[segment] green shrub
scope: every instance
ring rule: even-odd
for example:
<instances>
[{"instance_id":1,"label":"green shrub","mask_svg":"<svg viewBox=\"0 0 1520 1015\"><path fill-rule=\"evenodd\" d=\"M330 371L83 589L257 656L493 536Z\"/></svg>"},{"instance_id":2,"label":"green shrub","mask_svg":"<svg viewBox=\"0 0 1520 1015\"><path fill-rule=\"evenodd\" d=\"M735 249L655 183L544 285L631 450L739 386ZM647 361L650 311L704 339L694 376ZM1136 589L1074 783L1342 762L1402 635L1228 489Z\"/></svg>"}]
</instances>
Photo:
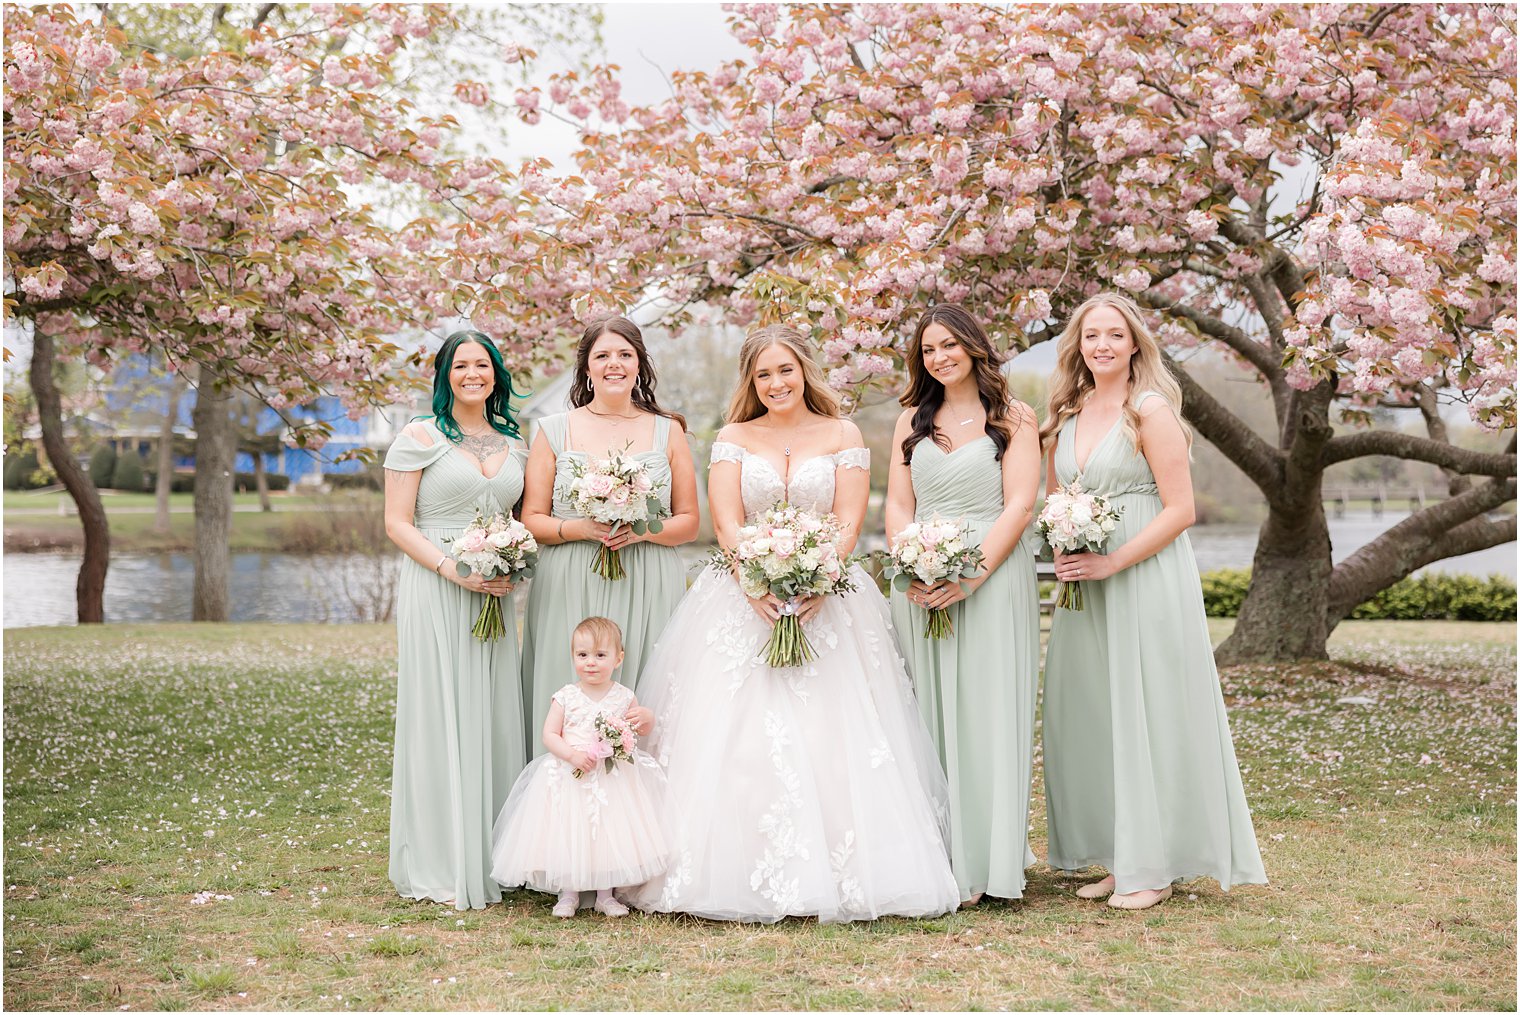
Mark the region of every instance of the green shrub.
<instances>
[{"instance_id":1,"label":"green shrub","mask_svg":"<svg viewBox=\"0 0 1520 1015\"><path fill-rule=\"evenodd\" d=\"M35 448L27 447L6 455L3 476L3 487L8 490L22 490L33 489L45 484L45 479L40 475L41 469Z\"/></svg>"},{"instance_id":2,"label":"green shrub","mask_svg":"<svg viewBox=\"0 0 1520 1015\"><path fill-rule=\"evenodd\" d=\"M119 456L111 481L112 488L120 491L141 493L145 488L145 478L140 457L136 453L130 452Z\"/></svg>"},{"instance_id":3,"label":"green shrub","mask_svg":"<svg viewBox=\"0 0 1520 1015\"><path fill-rule=\"evenodd\" d=\"M1351 614L1352 619L1411 620L1463 620L1513 622L1517 619L1515 581L1496 575L1486 578L1437 572L1403 579L1358 606ZM1206 614L1213 617L1236 617L1249 587L1250 569L1223 569L1202 574L1201 579Z\"/></svg>"},{"instance_id":4,"label":"green shrub","mask_svg":"<svg viewBox=\"0 0 1520 1015\"><path fill-rule=\"evenodd\" d=\"M1201 574L1201 581L1206 615L1213 617L1236 617L1249 589L1250 569L1220 569Z\"/></svg>"},{"instance_id":5,"label":"green shrub","mask_svg":"<svg viewBox=\"0 0 1520 1015\"><path fill-rule=\"evenodd\" d=\"M257 490L257 483L255 474L251 472L237 472L234 478L234 489L239 492L251 492ZM288 476L278 473L266 472L265 478L268 489L273 492L279 492L287 490L290 484Z\"/></svg>"},{"instance_id":6,"label":"green shrub","mask_svg":"<svg viewBox=\"0 0 1520 1015\"><path fill-rule=\"evenodd\" d=\"M193 473L176 473L171 479L171 493L186 493L193 492L195 487L195 477ZM254 472L237 472L234 477L234 490L242 492L251 491L257 489ZM290 483L289 477L279 473L266 473L266 479L269 490L273 492L280 492L288 490ZM150 484L156 480L156 476L150 474L149 480Z\"/></svg>"},{"instance_id":7,"label":"green shrub","mask_svg":"<svg viewBox=\"0 0 1520 1015\"><path fill-rule=\"evenodd\" d=\"M98 489L106 489L111 487L117 461L117 455L113 446L103 444L99 446L92 452L89 463L88 471L91 482Z\"/></svg>"},{"instance_id":8,"label":"green shrub","mask_svg":"<svg viewBox=\"0 0 1520 1015\"><path fill-rule=\"evenodd\" d=\"M375 468L353 473L336 473L327 475L323 477L333 490L355 489L383 490L383 474L379 468Z\"/></svg>"}]
</instances>

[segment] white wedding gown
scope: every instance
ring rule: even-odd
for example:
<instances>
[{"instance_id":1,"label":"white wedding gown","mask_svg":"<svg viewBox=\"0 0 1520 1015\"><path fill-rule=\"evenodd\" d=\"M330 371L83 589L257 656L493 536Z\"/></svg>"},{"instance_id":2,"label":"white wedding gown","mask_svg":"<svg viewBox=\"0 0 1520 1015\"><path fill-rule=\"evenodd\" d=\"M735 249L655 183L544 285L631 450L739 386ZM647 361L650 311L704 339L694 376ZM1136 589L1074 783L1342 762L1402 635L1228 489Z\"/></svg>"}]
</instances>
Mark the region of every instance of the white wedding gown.
<instances>
[{"instance_id":1,"label":"white wedding gown","mask_svg":"<svg viewBox=\"0 0 1520 1015\"><path fill-rule=\"evenodd\" d=\"M888 606L866 573L856 567L856 592L831 597L805 629L818 658L798 668L772 669L760 660L771 627L752 610L729 572L705 569L678 606L639 676L639 700L655 712L658 727L644 745L668 771L667 837L673 850L666 874L627 893L629 901L645 911L681 912L712 919L772 922L791 916L816 916L820 922L867 920L883 915L930 916L953 911L961 900L947 857L948 791L938 757L921 719L890 624ZM806 461L796 470L789 491L768 460L721 441L712 448L712 461L739 461L745 514L751 518L782 501L822 513L832 510L836 468L868 468L869 452L856 448Z\"/></svg>"}]
</instances>

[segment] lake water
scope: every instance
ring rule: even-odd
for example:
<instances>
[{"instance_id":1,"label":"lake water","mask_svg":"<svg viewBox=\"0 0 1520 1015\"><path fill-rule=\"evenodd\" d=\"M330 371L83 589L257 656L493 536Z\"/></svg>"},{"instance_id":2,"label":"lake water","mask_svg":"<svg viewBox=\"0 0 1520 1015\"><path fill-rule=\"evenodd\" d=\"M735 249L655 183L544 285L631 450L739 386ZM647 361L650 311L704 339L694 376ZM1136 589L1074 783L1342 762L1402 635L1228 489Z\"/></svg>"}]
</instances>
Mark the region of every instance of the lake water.
<instances>
[{"instance_id":1,"label":"lake water","mask_svg":"<svg viewBox=\"0 0 1520 1015\"><path fill-rule=\"evenodd\" d=\"M390 556L379 562L357 555L234 554L232 565L232 621L347 623L375 618L392 589L397 558ZM109 622L190 621L194 566L186 554L121 554L113 556L107 579L104 608ZM74 587L80 558L72 554L6 553L3 562L3 627L73 624L75 615ZM1194 527L1190 534L1200 570L1250 566L1258 531L1255 525L1211 525ZM1329 521L1335 560L1341 560L1403 518L1392 513L1379 517L1354 515ZM1428 570L1516 577L1516 545L1511 544L1442 561Z\"/></svg>"}]
</instances>

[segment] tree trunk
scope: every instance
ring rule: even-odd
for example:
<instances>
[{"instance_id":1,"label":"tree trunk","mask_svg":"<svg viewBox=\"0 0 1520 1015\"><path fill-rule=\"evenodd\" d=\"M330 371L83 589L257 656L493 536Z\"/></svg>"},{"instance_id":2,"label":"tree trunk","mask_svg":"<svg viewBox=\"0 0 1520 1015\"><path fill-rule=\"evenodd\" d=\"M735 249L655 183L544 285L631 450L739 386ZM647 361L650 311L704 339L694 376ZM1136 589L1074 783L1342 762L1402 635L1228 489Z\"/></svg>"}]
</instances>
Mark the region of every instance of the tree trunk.
<instances>
[{"instance_id":1,"label":"tree trunk","mask_svg":"<svg viewBox=\"0 0 1520 1015\"><path fill-rule=\"evenodd\" d=\"M155 518L152 531L166 536L171 530L170 507L170 496L172 489L174 452L173 448L174 428L184 384L177 373L171 380L168 398L168 404L161 426L157 458L157 472L155 488Z\"/></svg>"},{"instance_id":2,"label":"tree trunk","mask_svg":"<svg viewBox=\"0 0 1520 1015\"><path fill-rule=\"evenodd\" d=\"M1326 644L1331 628L1327 615L1331 571L1331 546L1323 506L1316 500L1302 512L1287 512L1273 508L1262 527L1254 557L1250 589L1241 607L1233 633L1216 649L1216 660L1221 666L1252 662L1327 658Z\"/></svg>"},{"instance_id":3,"label":"tree trunk","mask_svg":"<svg viewBox=\"0 0 1520 1015\"><path fill-rule=\"evenodd\" d=\"M252 454L256 487L259 498L261 512L272 512L272 506L266 472L264 464L264 454L256 448Z\"/></svg>"},{"instance_id":4,"label":"tree trunk","mask_svg":"<svg viewBox=\"0 0 1520 1015\"><path fill-rule=\"evenodd\" d=\"M64 438L61 414L61 401L54 377L55 349L51 337L34 328L32 355L29 374L31 387L36 400L43 446L52 467L76 505L84 533L84 554L76 585L77 621L83 623L104 623L103 596L109 561L109 536L108 521L98 491L70 453Z\"/></svg>"},{"instance_id":5,"label":"tree trunk","mask_svg":"<svg viewBox=\"0 0 1520 1015\"><path fill-rule=\"evenodd\" d=\"M217 374L211 366L201 365L193 420L196 431L194 510L194 579L192 619L196 621L227 621L230 615L230 545L233 500L233 472L236 450L236 438L230 415L231 397L229 391L216 389Z\"/></svg>"}]
</instances>

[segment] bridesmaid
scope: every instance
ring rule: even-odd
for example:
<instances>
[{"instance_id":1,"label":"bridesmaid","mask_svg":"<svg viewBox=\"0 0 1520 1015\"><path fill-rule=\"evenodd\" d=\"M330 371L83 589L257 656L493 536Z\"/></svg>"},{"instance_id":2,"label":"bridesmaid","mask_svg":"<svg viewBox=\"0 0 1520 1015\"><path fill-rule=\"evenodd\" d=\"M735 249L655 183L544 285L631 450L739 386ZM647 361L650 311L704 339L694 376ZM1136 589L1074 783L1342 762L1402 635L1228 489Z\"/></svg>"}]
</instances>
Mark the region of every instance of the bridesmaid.
<instances>
[{"instance_id":1,"label":"bridesmaid","mask_svg":"<svg viewBox=\"0 0 1520 1015\"><path fill-rule=\"evenodd\" d=\"M465 910L500 901L502 891L489 875L492 822L525 762L519 682L519 658L515 632L491 643L477 640L470 632L486 595L504 596L512 590L506 578L459 577L444 548L473 520L478 505L492 511L510 510L522 493L524 456L510 408L511 380L490 338L474 330L451 334L435 357L431 417L407 425L385 458L385 531L404 553L397 600L398 680L392 796L389 876L402 897L434 900Z\"/></svg>"},{"instance_id":2,"label":"bridesmaid","mask_svg":"<svg viewBox=\"0 0 1520 1015\"><path fill-rule=\"evenodd\" d=\"M1078 480L1085 491L1105 494L1121 513L1105 552L1056 556L1058 578L1083 583L1084 611L1056 610L1047 651L1044 727L1050 865L1069 870L1095 865L1107 868L1108 876L1077 891L1081 898L1104 898L1116 909L1147 909L1171 896L1173 881L1207 875L1227 890L1233 885L1267 883L1234 753L1206 624L1199 575L1186 531L1195 519L1189 463L1191 435L1180 417L1180 392L1133 300L1108 292L1084 301L1059 337L1043 439L1051 445L1048 489Z\"/></svg>"},{"instance_id":3,"label":"bridesmaid","mask_svg":"<svg viewBox=\"0 0 1520 1015\"><path fill-rule=\"evenodd\" d=\"M942 304L929 309L918 322L907 359L909 382L894 435L886 507L887 530L893 537L912 519L961 519L969 523L971 540L983 548L986 570L974 578L926 586L915 581L907 592L892 592L893 619L909 661L920 708L950 779L951 861L964 905L974 905L986 893L1003 898L1022 898L1026 867L1035 862L1027 838L1039 648L1039 604L1033 557L1023 539L1039 486L1040 454L1037 419L1031 408L1011 398L1001 369L1003 358L975 319L957 304ZM955 634L939 641L926 638L927 609L948 606Z\"/></svg>"},{"instance_id":4,"label":"bridesmaid","mask_svg":"<svg viewBox=\"0 0 1520 1015\"><path fill-rule=\"evenodd\" d=\"M570 656L571 632L587 616L605 616L619 625L625 636L625 661L616 678L632 688L642 665L686 588L684 568L674 548L697 537L698 506L694 468L682 417L661 408L655 398L656 376L638 327L625 317L610 316L591 323L577 346L569 411L542 419L528 457L522 519L543 548L529 593L524 624L523 667L523 709L527 738L534 756L545 753L539 735L553 695L574 672ZM661 532L637 536L626 526L612 527L578 516L565 491L574 477L573 464L627 448L646 463L669 515ZM626 577L615 582L601 577L590 568L601 544L621 550ZM647 734L654 718L643 708L636 710L636 729Z\"/></svg>"}]
</instances>

